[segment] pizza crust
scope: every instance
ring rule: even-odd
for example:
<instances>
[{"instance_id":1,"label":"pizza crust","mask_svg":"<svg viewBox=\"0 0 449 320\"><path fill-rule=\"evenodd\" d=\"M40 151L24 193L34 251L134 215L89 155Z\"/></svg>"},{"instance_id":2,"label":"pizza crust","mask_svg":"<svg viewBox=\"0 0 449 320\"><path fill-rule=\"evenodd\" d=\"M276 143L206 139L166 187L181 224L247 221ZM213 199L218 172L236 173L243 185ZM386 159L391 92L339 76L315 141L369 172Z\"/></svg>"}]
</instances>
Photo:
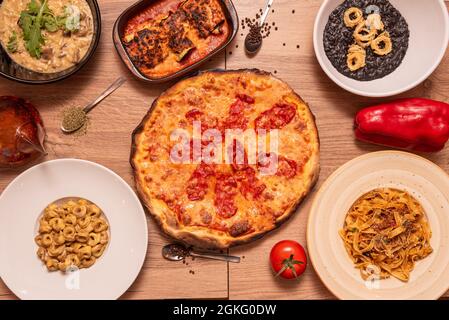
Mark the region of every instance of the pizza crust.
<instances>
[{"instance_id":1,"label":"pizza crust","mask_svg":"<svg viewBox=\"0 0 449 320\"><path fill-rule=\"evenodd\" d=\"M214 249L223 249L252 242L262 237L267 233L279 227L286 221L296 212L298 207L310 192L318 180L319 172L319 140L317 128L315 122L315 118L308 107L298 95L292 91L294 95L304 108L306 120L312 125L312 130L307 131L312 140L310 145L311 153L309 158L304 167L304 172L302 180L305 187L301 195L298 196L295 202L288 207L281 216L277 217L273 226L269 229L242 235L243 236L234 237L221 231L204 227L192 226L186 226L175 219L176 215L163 201L151 197L146 190L146 185L144 177L140 172L141 166L139 162L139 138L144 132L147 123L156 109L161 98L169 95L176 91L177 87L186 82L195 81L201 77L210 76L228 75L231 76L248 75L251 77L267 77L271 78L275 81L280 81L268 73L257 69L245 70L226 71L214 70L201 72L196 75L181 81L169 89L154 101L149 111L140 124L133 133L131 155L131 165L133 169L136 186L138 194L151 216L155 219L163 231L170 236L189 245L201 248Z\"/></svg>"}]
</instances>

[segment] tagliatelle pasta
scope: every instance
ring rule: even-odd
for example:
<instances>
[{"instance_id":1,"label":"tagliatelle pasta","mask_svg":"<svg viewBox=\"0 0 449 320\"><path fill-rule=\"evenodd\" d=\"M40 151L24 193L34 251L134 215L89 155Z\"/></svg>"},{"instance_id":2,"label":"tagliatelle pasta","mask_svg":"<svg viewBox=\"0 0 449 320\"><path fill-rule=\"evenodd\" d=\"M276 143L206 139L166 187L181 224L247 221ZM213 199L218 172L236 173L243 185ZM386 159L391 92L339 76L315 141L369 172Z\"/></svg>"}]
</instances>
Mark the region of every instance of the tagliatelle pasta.
<instances>
[{"instance_id":1,"label":"tagliatelle pasta","mask_svg":"<svg viewBox=\"0 0 449 320\"><path fill-rule=\"evenodd\" d=\"M344 228L339 232L348 253L357 268L360 269L362 278L368 280L376 276L381 280L392 276L402 281L407 282L416 262L425 258L433 252L430 242L432 234L423 209L419 202L407 192L394 189L377 189L365 194L356 201L346 216Z\"/></svg>"},{"instance_id":2,"label":"tagliatelle pasta","mask_svg":"<svg viewBox=\"0 0 449 320\"><path fill-rule=\"evenodd\" d=\"M39 247L36 255L44 262L49 271L66 271L75 267L80 269L91 267L103 254L109 241L109 226L102 212L98 206L84 199L76 201L68 201L61 205L53 204L49 205L45 210L39 222L39 229L38 234L35 238L35 242Z\"/></svg>"}]
</instances>

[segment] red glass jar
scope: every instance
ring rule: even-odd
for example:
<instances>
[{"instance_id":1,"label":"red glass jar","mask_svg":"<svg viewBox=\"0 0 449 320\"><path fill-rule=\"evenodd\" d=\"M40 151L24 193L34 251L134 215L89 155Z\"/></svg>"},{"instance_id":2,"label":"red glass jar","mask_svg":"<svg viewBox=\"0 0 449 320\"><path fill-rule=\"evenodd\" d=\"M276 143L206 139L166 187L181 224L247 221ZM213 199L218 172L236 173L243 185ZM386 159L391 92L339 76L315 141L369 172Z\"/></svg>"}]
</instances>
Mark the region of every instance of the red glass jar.
<instances>
[{"instance_id":1,"label":"red glass jar","mask_svg":"<svg viewBox=\"0 0 449 320\"><path fill-rule=\"evenodd\" d=\"M35 107L30 103L20 98L8 96L0 96L0 168L12 168L25 165L35 160L45 153L44 145L45 131L43 123L39 113Z\"/></svg>"}]
</instances>

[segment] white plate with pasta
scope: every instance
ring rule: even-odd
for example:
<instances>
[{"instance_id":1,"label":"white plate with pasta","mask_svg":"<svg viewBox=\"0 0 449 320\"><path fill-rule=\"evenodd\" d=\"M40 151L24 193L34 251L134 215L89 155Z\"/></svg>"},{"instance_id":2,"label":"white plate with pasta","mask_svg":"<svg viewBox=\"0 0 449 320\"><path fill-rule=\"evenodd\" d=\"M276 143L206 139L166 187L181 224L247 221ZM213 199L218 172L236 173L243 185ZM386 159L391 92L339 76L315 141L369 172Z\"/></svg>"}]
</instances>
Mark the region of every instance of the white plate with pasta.
<instances>
[{"instance_id":1,"label":"white plate with pasta","mask_svg":"<svg viewBox=\"0 0 449 320\"><path fill-rule=\"evenodd\" d=\"M348 162L333 173L323 185L314 200L309 218L307 232L308 251L312 263L321 280L334 295L341 299L439 299L449 288L449 252L447 247L449 243L449 176L435 164L414 154L396 151L383 151L365 155Z\"/></svg>"},{"instance_id":2,"label":"white plate with pasta","mask_svg":"<svg viewBox=\"0 0 449 320\"><path fill-rule=\"evenodd\" d=\"M117 299L130 287L140 272L147 252L148 234L145 212L137 196L125 181L109 169L91 162L73 159L62 159L42 163L22 173L6 188L0 197L0 277L13 293L21 299L60 299L64 300L89 299Z\"/></svg>"}]
</instances>

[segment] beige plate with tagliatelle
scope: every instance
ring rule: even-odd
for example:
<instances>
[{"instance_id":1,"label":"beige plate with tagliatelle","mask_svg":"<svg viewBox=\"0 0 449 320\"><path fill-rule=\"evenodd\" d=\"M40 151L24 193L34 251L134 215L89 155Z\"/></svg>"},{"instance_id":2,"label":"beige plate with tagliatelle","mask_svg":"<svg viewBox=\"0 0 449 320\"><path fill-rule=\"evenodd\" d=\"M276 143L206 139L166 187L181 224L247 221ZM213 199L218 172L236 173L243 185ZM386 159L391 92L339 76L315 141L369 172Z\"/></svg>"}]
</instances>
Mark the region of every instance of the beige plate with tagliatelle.
<instances>
[{"instance_id":1,"label":"beige plate with tagliatelle","mask_svg":"<svg viewBox=\"0 0 449 320\"><path fill-rule=\"evenodd\" d=\"M449 288L449 176L435 164L419 156L405 152L391 151L382 151L368 154L350 161L334 172L323 185L315 198L308 221L307 242L310 259L321 280L331 292L341 299L439 299ZM344 225L347 213L360 197L369 192L380 188L386 188L405 191L418 201L424 210L432 235L429 242L434 251L421 260L417 261L408 281L401 281L394 277L377 280L363 280L360 270L355 267L339 234Z\"/></svg>"},{"instance_id":2,"label":"beige plate with tagliatelle","mask_svg":"<svg viewBox=\"0 0 449 320\"><path fill-rule=\"evenodd\" d=\"M147 223L143 208L135 193L124 180L107 168L91 162L72 159L62 159L42 163L22 173L4 190L0 197L0 277L16 296L22 299L76 300L81 299L118 299L131 285L139 273L146 255L148 239ZM66 204L67 210L58 210L58 216L64 215L67 219L60 222L52 210L45 210L51 203L60 208ZM87 199L89 205L87 209L71 207L69 200ZM48 247L43 238L35 242L41 226L44 235L52 234ZM42 262L37 254L39 242L45 249ZM85 219L86 215L91 215L91 231L83 236L89 225ZM74 215L84 218L68 219L67 211ZM62 241L67 255L60 251ZM66 230L74 225L75 234ZM66 269L60 264L68 263ZM60 241L61 233L65 238ZM74 259L66 260L71 255ZM74 248L78 242L81 246ZM95 239L97 233L100 237ZM91 204L99 208L93 208Z\"/></svg>"}]
</instances>

